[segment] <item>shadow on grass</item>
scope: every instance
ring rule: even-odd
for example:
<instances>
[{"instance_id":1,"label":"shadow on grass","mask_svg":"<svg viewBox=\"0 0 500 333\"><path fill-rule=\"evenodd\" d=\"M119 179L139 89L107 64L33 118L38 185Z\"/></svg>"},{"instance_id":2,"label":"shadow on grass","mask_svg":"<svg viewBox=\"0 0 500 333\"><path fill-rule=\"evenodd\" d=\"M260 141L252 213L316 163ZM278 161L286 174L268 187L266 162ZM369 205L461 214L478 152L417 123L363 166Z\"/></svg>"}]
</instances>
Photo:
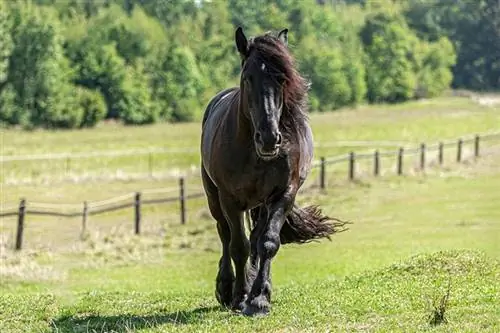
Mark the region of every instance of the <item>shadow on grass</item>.
<instances>
[{"instance_id":1,"label":"shadow on grass","mask_svg":"<svg viewBox=\"0 0 500 333\"><path fill-rule=\"evenodd\" d=\"M52 332L56 333L91 332L110 332L123 333L143 329L156 327L165 324L182 325L198 323L204 320L204 314L216 311L223 311L219 306L203 307L189 310L167 313L161 313L150 315L133 315L129 314L119 315L88 315L76 314L72 316L63 316L52 321Z\"/></svg>"}]
</instances>

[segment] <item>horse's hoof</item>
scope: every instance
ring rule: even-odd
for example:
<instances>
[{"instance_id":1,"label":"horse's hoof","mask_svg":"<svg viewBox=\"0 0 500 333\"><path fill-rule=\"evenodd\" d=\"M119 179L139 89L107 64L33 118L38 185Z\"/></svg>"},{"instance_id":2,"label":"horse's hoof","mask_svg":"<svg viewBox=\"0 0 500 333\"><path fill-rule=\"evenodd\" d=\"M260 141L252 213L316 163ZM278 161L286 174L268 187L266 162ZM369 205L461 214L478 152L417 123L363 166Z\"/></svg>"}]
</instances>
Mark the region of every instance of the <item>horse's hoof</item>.
<instances>
[{"instance_id":1,"label":"horse's hoof","mask_svg":"<svg viewBox=\"0 0 500 333\"><path fill-rule=\"evenodd\" d=\"M242 309L242 313L246 316L265 316L269 314L270 312L270 305L268 301L263 297L259 297L255 298L249 302L248 301L244 303L244 308Z\"/></svg>"},{"instance_id":2,"label":"horse's hoof","mask_svg":"<svg viewBox=\"0 0 500 333\"><path fill-rule=\"evenodd\" d=\"M234 299L231 305L231 310L235 312L240 312L244 309L246 300L247 300L247 296L246 294L242 297L244 298Z\"/></svg>"},{"instance_id":3,"label":"horse's hoof","mask_svg":"<svg viewBox=\"0 0 500 333\"><path fill-rule=\"evenodd\" d=\"M225 308L229 308L231 304L231 295L227 295L223 296L217 291L216 290L215 295L217 300L221 306Z\"/></svg>"},{"instance_id":4,"label":"horse's hoof","mask_svg":"<svg viewBox=\"0 0 500 333\"><path fill-rule=\"evenodd\" d=\"M270 311L269 307L260 308L253 306L246 305L243 309L242 312L243 315L251 317L260 316L267 316L270 312Z\"/></svg>"},{"instance_id":5,"label":"horse's hoof","mask_svg":"<svg viewBox=\"0 0 500 333\"><path fill-rule=\"evenodd\" d=\"M244 307L244 303L242 302L243 303L233 304L231 306L231 310L234 312L238 313L243 311Z\"/></svg>"},{"instance_id":6,"label":"horse's hoof","mask_svg":"<svg viewBox=\"0 0 500 333\"><path fill-rule=\"evenodd\" d=\"M234 280L232 279L222 279L218 277L216 281L215 295L217 300L221 306L225 308L229 308L231 306L232 300L232 293Z\"/></svg>"}]
</instances>

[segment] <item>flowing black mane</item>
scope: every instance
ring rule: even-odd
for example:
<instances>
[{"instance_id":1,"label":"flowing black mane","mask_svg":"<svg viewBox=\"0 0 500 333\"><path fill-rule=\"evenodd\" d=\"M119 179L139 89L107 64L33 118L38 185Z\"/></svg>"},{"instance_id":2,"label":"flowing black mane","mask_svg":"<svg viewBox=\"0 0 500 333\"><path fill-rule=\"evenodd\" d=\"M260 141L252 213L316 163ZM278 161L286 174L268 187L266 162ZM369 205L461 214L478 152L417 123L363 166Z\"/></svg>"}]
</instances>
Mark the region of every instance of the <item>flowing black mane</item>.
<instances>
[{"instance_id":1,"label":"flowing black mane","mask_svg":"<svg viewBox=\"0 0 500 333\"><path fill-rule=\"evenodd\" d=\"M269 73L284 79L284 112L281 120L285 129L295 128L307 119L307 101L309 84L305 78L301 76L296 67L295 61L288 48L278 38L267 32L266 34L249 39L249 57L248 61L260 61L265 63Z\"/></svg>"}]
</instances>

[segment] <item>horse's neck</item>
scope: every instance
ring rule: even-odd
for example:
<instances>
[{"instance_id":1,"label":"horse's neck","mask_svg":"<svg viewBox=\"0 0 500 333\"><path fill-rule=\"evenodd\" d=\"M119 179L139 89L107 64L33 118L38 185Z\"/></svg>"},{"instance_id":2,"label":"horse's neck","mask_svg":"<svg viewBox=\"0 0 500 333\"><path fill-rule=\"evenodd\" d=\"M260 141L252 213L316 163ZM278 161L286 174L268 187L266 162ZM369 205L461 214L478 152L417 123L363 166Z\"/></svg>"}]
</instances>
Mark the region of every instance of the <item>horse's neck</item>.
<instances>
[{"instance_id":1,"label":"horse's neck","mask_svg":"<svg viewBox=\"0 0 500 333\"><path fill-rule=\"evenodd\" d=\"M241 92L239 92L237 98L236 106L232 110L234 119L233 120L235 123L235 137L240 140L244 141L249 139L253 137L253 126L249 117L244 114L249 112L243 108L245 107L241 100Z\"/></svg>"}]
</instances>

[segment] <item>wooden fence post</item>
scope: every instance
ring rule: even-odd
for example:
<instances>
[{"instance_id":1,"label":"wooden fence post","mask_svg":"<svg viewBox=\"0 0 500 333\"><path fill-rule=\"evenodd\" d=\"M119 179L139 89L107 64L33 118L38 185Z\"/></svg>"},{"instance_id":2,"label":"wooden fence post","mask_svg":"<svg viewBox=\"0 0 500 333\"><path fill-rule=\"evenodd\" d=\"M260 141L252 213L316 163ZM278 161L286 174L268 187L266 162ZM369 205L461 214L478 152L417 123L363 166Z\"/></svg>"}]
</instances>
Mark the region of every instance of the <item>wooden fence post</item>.
<instances>
[{"instance_id":1,"label":"wooden fence post","mask_svg":"<svg viewBox=\"0 0 500 333\"><path fill-rule=\"evenodd\" d=\"M444 152L444 146L443 142L440 142L438 148L438 161L440 166L444 165L443 164Z\"/></svg>"},{"instance_id":2,"label":"wooden fence post","mask_svg":"<svg viewBox=\"0 0 500 333\"><path fill-rule=\"evenodd\" d=\"M185 184L184 179L182 176L179 180L180 192L179 201L180 199L180 214L181 224L183 224L184 225L186 221L186 216L185 197Z\"/></svg>"},{"instance_id":3,"label":"wooden fence post","mask_svg":"<svg viewBox=\"0 0 500 333\"><path fill-rule=\"evenodd\" d=\"M18 216L17 232L16 237L15 250L19 251L20 250L22 249L23 236L24 230L24 225L26 210L26 200L22 198L19 205Z\"/></svg>"},{"instance_id":4,"label":"wooden fence post","mask_svg":"<svg viewBox=\"0 0 500 333\"><path fill-rule=\"evenodd\" d=\"M462 160L462 154L463 140L460 138L457 143L457 155L456 159L459 164Z\"/></svg>"},{"instance_id":5,"label":"wooden fence post","mask_svg":"<svg viewBox=\"0 0 500 333\"><path fill-rule=\"evenodd\" d=\"M141 213L141 193L139 192L138 191L135 195L135 233L136 235L140 234Z\"/></svg>"},{"instance_id":6,"label":"wooden fence post","mask_svg":"<svg viewBox=\"0 0 500 333\"><path fill-rule=\"evenodd\" d=\"M67 157L66 160L65 167L66 175L69 175L70 170L71 166L71 161L70 157Z\"/></svg>"},{"instance_id":7,"label":"wooden fence post","mask_svg":"<svg viewBox=\"0 0 500 333\"><path fill-rule=\"evenodd\" d=\"M325 189L325 174L326 162L324 157L321 157L320 160L320 187L321 189Z\"/></svg>"},{"instance_id":8,"label":"wooden fence post","mask_svg":"<svg viewBox=\"0 0 500 333\"><path fill-rule=\"evenodd\" d=\"M354 178L354 177L355 169L354 171L355 165L355 154L354 152L350 152L349 155L349 180L353 180Z\"/></svg>"},{"instance_id":9,"label":"wooden fence post","mask_svg":"<svg viewBox=\"0 0 500 333\"><path fill-rule=\"evenodd\" d=\"M83 240L85 238L87 226L88 210L88 205L87 201L84 201L83 205L82 220L82 226L80 238Z\"/></svg>"},{"instance_id":10,"label":"wooden fence post","mask_svg":"<svg viewBox=\"0 0 500 333\"><path fill-rule=\"evenodd\" d=\"M475 158L477 158L479 157L480 147L480 136L478 135L475 136L474 145L474 154Z\"/></svg>"},{"instance_id":11,"label":"wooden fence post","mask_svg":"<svg viewBox=\"0 0 500 333\"><path fill-rule=\"evenodd\" d=\"M374 174L375 176L379 176L380 170L380 158L379 151L377 150L375 150L374 155Z\"/></svg>"},{"instance_id":12,"label":"wooden fence post","mask_svg":"<svg viewBox=\"0 0 500 333\"><path fill-rule=\"evenodd\" d=\"M397 167L397 173L398 175L402 175L403 173L403 164L404 148L400 147L398 152Z\"/></svg>"},{"instance_id":13,"label":"wooden fence post","mask_svg":"<svg viewBox=\"0 0 500 333\"><path fill-rule=\"evenodd\" d=\"M421 143L420 150L420 169L423 171L425 169L426 159L426 145L425 143Z\"/></svg>"},{"instance_id":14,"label":"wooden fence post","mask_svg":"<svg viewBox=\"0 0 500 333\"><path fill-rule=\"evenodd\" d=\"M149 153L148 158L148 164L149 176L152 177L153 177L153 158L152 153Z\"/></svg>"}]
</instances>

